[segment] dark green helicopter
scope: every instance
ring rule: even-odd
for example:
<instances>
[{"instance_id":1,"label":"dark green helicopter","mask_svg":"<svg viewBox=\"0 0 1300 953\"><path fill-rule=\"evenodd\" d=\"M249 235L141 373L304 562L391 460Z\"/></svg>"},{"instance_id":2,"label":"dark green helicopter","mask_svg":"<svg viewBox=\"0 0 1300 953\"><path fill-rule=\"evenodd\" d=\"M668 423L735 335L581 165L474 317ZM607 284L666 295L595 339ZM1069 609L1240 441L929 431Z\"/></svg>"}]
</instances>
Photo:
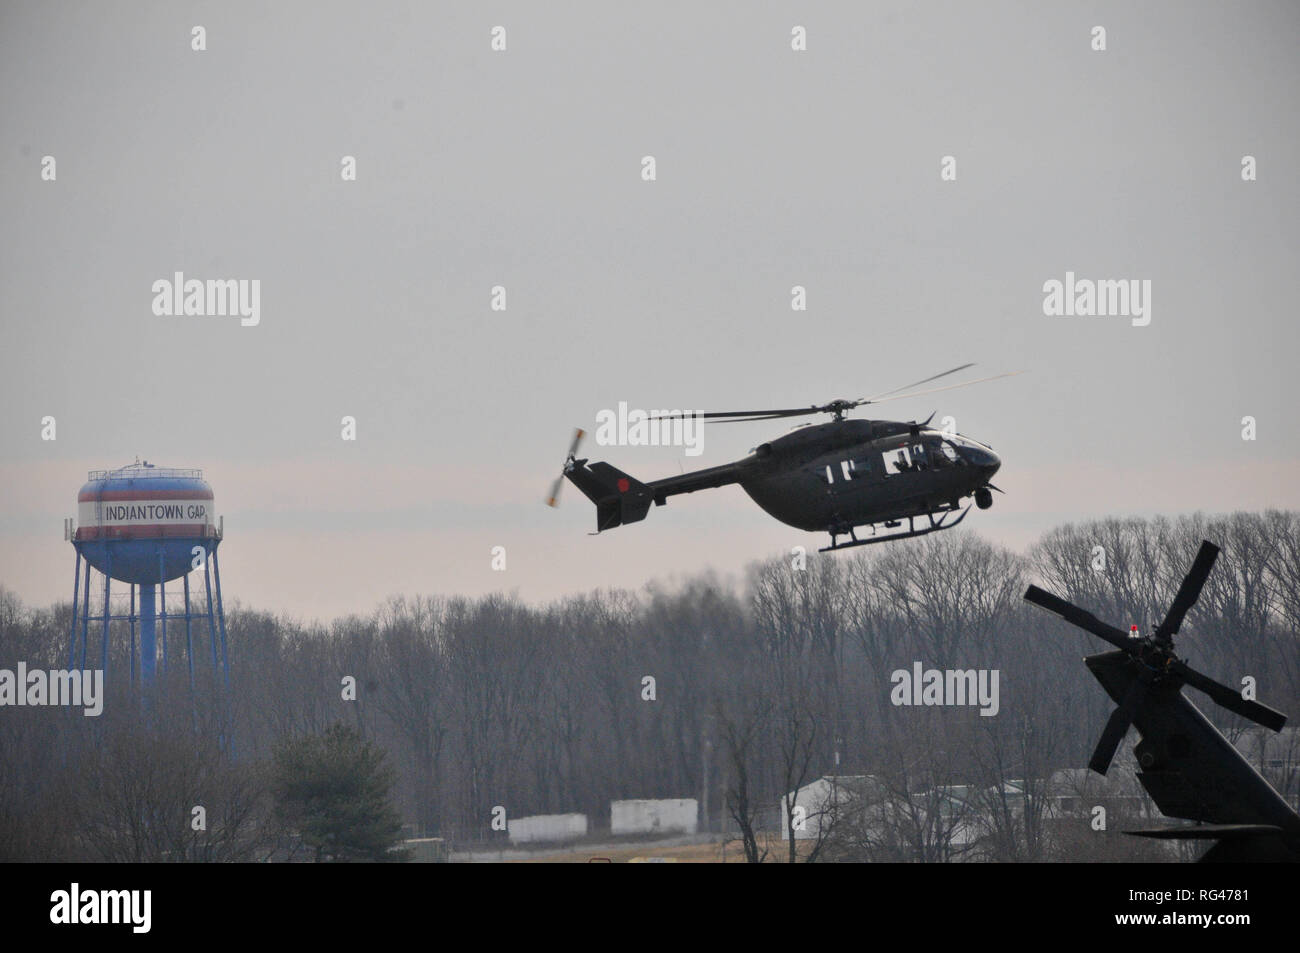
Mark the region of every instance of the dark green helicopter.
<instances>
[{"instance_id":1,"label":"dark green helicopter","mask_svg":"<svg viewBox=\"0 0 1300 953\"><path fill-rule=\"evenodd\" d=\"M597 532L644 519L651 504L664 505L669 496L738 483L763 510L782 522L805 531L828 531L832 543L821 552L929 534L961 523L971 506L961 501L970 496L981 510L992 506L991 479L1002 463L990 447L967 437L928 427L932 416L922 423L844 418L845 412L859 406L927 394L1008 376L1015 372L919 391L913 389L975 365L968 364L872 397L790 409L704 413L701 418L727 423L827 413L834 418L827 423L801 425L782 436L757 446L743 460L645 483L604 462L589 463L576 457L584 432L579 428L546 502L555 507L563 478L573 483L597 506ZM858 539L855 528L871 527L870 537ZM917 527L918 516L929 521ZM898 532L878 532L877 526Z\"/></svg>"}]
</instances>

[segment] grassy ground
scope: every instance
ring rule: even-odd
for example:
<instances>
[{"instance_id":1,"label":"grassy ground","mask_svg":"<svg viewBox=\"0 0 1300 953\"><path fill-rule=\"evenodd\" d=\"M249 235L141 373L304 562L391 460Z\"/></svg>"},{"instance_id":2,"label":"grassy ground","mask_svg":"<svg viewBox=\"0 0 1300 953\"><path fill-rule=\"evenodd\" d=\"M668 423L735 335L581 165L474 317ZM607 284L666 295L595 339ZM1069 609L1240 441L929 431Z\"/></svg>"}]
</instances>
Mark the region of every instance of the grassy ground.
<instances>
[{"instance_id":1,"label":"grassy ground","mask_svg":"<svg viewBox=\"0 0 1300 953\"><path fill-rule=\"evenodd\" d=\"M722 842L668 846L660 846L650 843L623 846L597 845L579 847L563 852L548 852L546 855L509 862L526 863L576 863L599 862L592 858L604 858L615 863L642 862L715 863L745 863L741 840L735 839ZM765 845L769 852L766 862L784 862L787 856L786 845L780 838L772 837L765 843L760 839L760 852ZM800 843L800 848L810 847L812 842Z\"/></svg>"}]
</instances>

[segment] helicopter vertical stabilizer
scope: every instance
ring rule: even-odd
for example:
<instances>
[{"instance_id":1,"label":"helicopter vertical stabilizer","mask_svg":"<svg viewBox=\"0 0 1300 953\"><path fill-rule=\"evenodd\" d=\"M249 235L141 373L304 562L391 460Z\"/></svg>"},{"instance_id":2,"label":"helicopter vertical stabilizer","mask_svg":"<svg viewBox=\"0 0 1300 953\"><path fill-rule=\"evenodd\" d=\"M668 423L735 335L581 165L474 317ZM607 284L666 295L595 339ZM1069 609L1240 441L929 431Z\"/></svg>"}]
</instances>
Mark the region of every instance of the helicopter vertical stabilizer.
<instances>
[{"instance_id":1,"label":"helicopter vertical stabilizer","mask_svg":"<svg viewBox=\"0 0 1300 953\"><path fill-rule=\"evenodd\" d=\"M648 486L609 464L602 462L587 465L585 461L576 461L564 473L597 507L597 532L644 519L654 499L654 493Z\"/></svg>"}]
</instances>

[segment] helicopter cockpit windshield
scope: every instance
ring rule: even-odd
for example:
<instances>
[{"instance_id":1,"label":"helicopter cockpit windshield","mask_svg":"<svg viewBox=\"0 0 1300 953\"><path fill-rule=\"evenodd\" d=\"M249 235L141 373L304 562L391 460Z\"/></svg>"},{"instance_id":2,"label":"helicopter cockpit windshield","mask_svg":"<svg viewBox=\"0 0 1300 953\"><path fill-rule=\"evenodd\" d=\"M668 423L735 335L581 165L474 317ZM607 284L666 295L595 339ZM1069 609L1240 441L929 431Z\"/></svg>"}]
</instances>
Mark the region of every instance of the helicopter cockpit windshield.
<instances>
[{"instance_id":1,"label":"helicopter cockpit windshield","mask_svg":"<svg viewBox=\"0 0 1300 953\"><path fill-rule=\"evenodd\" d=\"M996 460L988 448L971 439L954 434L930 435L883 452L882 459L884 472L887 476L902 473L917 473L929 470L939 470L970 465L981 466Z\"/></svg>"},{"instance_id":2,"label":"helicopter cockpit windshield","mask_svg":"<svg viewBox=\"0 0 1300 953\"><path fill-rule=\"evenodd\" d=\"M974 440L955 434L945 434L942 441L944 453L955 455L957 464L968 464L978 466L983 466L997 462L997 458L988 447Z\"/></svg>"},{"instance_id":3,"label":"helicopter cockpit windshield","mask_svg":"<svg viewBox=\"0 0 1300 953\"><path fill-rule=\"evenodd\" d=\"M932 447L931 458L935 467L939 469L962 465L963 461L953 445L945 440L940 440Z\"/></svg>"}]
</instances>

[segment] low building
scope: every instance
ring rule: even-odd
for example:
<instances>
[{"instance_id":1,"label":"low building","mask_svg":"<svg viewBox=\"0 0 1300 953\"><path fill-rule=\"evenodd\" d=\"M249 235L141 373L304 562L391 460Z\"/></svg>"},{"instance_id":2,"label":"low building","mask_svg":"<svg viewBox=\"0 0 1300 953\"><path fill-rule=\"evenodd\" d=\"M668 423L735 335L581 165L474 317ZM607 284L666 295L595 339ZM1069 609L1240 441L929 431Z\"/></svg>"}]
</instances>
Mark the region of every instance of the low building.
<instances>
[{"instance_id":1,"label":"low building","mask_svg":"<svg viewBox=\"0 0 1300 953\"><path fill-rule=\"evenodd\" d=\"M447 863L450 856L449 846L443 838L414 838L403 840L401 847L409 851L411 862L422 863Z\"/></svg>"},{"instance_id":2,"label":"low building","mask_svg":"<svg viewBox=\"0 0 1300 953\"><path fill-rule=\"evenodd\" d=\"M796 840L818 838L829 828L834 818L851 808L858 811L871 804L878 804L885 796L884 786L872 775L853 776L823 776L780 798L777 811L778 823L782 839L788 839L787 811L791 806L794 811L794 836Z\"/></svg>"},{"instance_id":3,"label":"low building","mask_svg":"<svg viewBox=\"0 0 1300 953\"><path fill-rule=\"evenodd\" d=\"M694 798L681 799L635 799L611 801L611 833L615 835L642 834L646 833L661 834L675 833L694 834L698 831L698 802Z\"/></svg>"},{"instance_id":4,"label":"low building","mask_svg":"<svg viewBox=\"0 0 1300 953\"><path fill-rule=\"evenodd\" d=\"M588 831L588 820L586 814L558 814L554 815L537 815L508 820L508 839L513 843L524 843L563 842L575 840L585 837Z\"/></svg>"}]
</instances>

